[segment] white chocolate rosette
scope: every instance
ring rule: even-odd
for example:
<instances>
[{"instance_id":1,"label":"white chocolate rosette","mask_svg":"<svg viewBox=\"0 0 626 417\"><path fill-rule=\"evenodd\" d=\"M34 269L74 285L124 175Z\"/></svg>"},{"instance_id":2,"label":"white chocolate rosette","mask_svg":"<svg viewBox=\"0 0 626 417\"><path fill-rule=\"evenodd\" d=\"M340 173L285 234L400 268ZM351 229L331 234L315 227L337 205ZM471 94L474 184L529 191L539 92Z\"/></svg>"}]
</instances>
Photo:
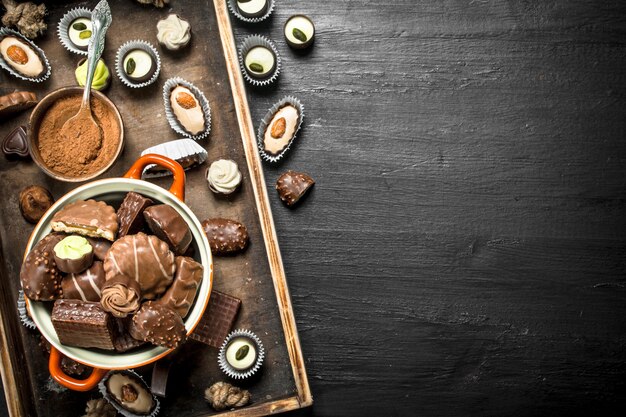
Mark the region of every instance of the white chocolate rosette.
<instances>
[{"instance_id":1,"label":"white chocolate rosette","mask_svg":"<svg viewBox=\"0 0 626 417\"><path fill-rule=\"evenodd\" d=\"M242 176L236 163L231 160L220 159L211 164L206 173L206 177L209 184L209 188L216 194L232 194L237 189L241 182Z\"/></svg>"},{"instance_id":2,"label":"white chocolate rosette","mask_svg":"<svg viewBox=\"0 0 626 417\"><path fill-rule=\"evenodd\" d=\"M157 40L162 46L171 51L177 51L188 45L191 39L191 28L189 23L175 14L170 14L167 18L160 20L157 24Z\"/></svg>"}]
</instances>

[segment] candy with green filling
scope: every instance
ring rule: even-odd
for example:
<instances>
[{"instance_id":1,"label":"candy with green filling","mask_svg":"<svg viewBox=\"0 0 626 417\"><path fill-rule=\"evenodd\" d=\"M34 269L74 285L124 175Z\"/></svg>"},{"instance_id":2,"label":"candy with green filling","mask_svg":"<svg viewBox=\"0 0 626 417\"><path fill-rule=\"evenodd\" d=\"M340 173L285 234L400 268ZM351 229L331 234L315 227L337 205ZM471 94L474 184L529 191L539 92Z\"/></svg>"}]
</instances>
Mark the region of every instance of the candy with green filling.
<instances>
[{"instance_id":1,"label":"candy with green filling","mask_svg":"<svg viewBox=\"0 0 626 417\"><path fill-rule=\"evenodd\" d=\"M75 274L81 273L90 267L93 262L93 249L90 243L83 236L71 235L64 238L54 246L53 250L55 262L59 270L66 273Z\"/></svg>"},{"instance_id":2,"label":"candy with green filling","mask_svg":"<svg viewBox=\"0 0 626 417\"><path fill-rule=\"evenodd\" d=\"M100 59L97 63L92 84L92 89L100 91L105 89L109 87L111 80L111 74L109 69L106 65L103 60ZM87 61L85 58L80 61L78 66L75 71L76 80L80 87L84 87L86 82L87 68Z\"/></svg>"}]
</instances>

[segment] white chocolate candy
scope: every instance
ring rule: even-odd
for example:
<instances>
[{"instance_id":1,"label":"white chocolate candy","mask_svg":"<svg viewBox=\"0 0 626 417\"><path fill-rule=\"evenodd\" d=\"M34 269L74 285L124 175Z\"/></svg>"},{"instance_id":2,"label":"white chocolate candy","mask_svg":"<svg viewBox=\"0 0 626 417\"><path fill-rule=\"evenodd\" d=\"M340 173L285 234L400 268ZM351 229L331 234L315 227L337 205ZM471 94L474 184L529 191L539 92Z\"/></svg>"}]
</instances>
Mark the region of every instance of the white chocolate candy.
<instances>
[{"instance_id":1,"label":"white chocolate candy","mask_svg":"<svg viewBox=\"0 0 626 417\"><path fill-rule=\"evenodd\" d=\"M257 355L255 345L249 339L242 337L240 337L233 340L227 347L225 356L228 363L236 370L244 370L249 368L255 363ZM237 352L246 345L248 348L248 352L241 359L237 359Z\"/></svg>"},{"instance_id":2,"label":"white chocolate candy","mask_svg":"<svg viewBox=\"0 0 626 417\"><path fill-rule=\"evenodd\" d=\"M297 109L291 105L287 105L279 110L273 117L268 125L264 135L264 147L265 151L273 155L280 153L284 149L285 149L295 134L298 124L299 114ZM284 118L285 128L283 133L277 137L272 136L272 132L274 125L282 118Z\"/></svg>"},{"instance_id":3,"label":"white chocolate candy","mask_svg":"<svg viewBox=\"0 0 626 417\"><path fill-rule=\"evenodd\" d=\"M258 17L264 14L267 9L267 0L250 0L248 1L237 1L237 6L241 14L247 17Z\"/></svg>"},{"instance_id":4,"label":"white chocolate candy","mask_svg":"<svg viewBox=\"0 0 626 417\"><path fill-rule=\"evenodd\" d=\"M88 37L86 32L81 38L81 33L87 31L92 32L92 25L90 19L81 17L72 21L68 28L68 36L71 42L79 48L79 49L86 50L88 46L89 41L91 37L91 33L90 32ZM85 29L80 30L75 28L75 25L79 26L84 25Z\"/></svg>"},{"instance_id":5,"label":"white chocolate candy","mask_svg":"<svg viewBox=\"0 0 626 417\"><path fill-rule=\"evenodd\" d=\"M191 36L191 28L189 23L174 14L170 14L166 19L160 20L157 24L157 39L159 43L169 50L176 51L186 46L190 42Z\"/></svg>"},{"instance_id":6,"label":"white chocolate candy","mask_svg":"<svg viewBox=\"0 0 626 417\"><path fill-rule=\"evenodd\" d=\"M0 41L0 53L6 62L18 72L27 77L36 77L44 72L44 66L42 61L38 54L30 47L30 45L18 38L13 36L7 36ZM19 51L20 55L20 59L25 57L25 61L15 60L14 52Z\"/></svg>"},{"instance_id":7,"label":"white chocolate candy","mask_svg":"<svg viewBox=\"0 0 626 417\"><path fill-rule=\"evenodd\" d=\"M276 58L273 52L269 49L263 46L256 46L248 51L245 57L245 67L252 76L262 78L267 76L274 70L276 63ZM258 71L252 68L256 65L252 64L256 64L261 66L262 70Z\"/></svg>"},{"instance_id":8,"label":"white chocolate candy","mask_svg":"<svg viewBox=\"0 0 626 417\"><path fill-rule=\"evenodd\" d=\"M216 193L227 194L234 192L241 182L241 174L236 163L231 160L220 159L212 163L207 171L207 181L209 182L209 186L212 191Z\"/></svg>"},{"instance_id":9,"label":"white chocolate candy","mask_svg":"<svg viewBox=\"0 0 626 417\"><path fill-rule=\"evenodd\" d=\"M147 52L141 49L136 49L129 52L124 58L123 63L123 67L128 77L135 79L139 79L147 77L154 69L154 58ZM129 68L128 64L131 59L134 61L134 68L131 73L127 73Z\"/></svg>"},{"instance_id":10,"label":"white chocolate candy","mask_svg":"<svg viewBox=\"0 0 626 417\"><path fill-rule=\"evenodd\" d=\"M303 44L311 39L314 35L315 30L313 25L311 21L307 18L303 16L297 15L289 19L286 24L284 28L284 34L287 40L291 43L297 45ZM305 36L305 40L298 39L294 34L294 29L299 30Z\"/></svg>"},{"instance_id":11,"label":"white chocolate candy","mask_svg":"<svg viewBox=\"0 0 626 417\"><path fill-rule=\"evenodd\" d=\"M184 86L179 85L173 89L170 95L170 104L175 116L184 129L192 135L195 135L201 132L205 129L205 117L201 106L198 100L192 92Z\"/></svg>"}]
</instances>

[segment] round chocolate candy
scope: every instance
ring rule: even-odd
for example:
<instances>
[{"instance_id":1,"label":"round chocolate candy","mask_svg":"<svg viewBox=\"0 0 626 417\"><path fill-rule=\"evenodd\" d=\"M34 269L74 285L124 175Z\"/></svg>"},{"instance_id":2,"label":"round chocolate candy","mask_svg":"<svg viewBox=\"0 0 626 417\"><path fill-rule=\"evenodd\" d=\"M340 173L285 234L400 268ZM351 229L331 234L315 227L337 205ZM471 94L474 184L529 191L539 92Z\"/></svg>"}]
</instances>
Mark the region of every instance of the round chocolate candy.
<instances>
[{"instance_id":1,"label":"round chocolate candy","mask_svg":"<svg viewBox=\"0 0 626 417\"><path fill-rule=\"evenodd\" d=\"M276 57L274 53L271 49L264 46L255 46L246 53L244 60L244 65L248 74L252 77L258 79L263 79L271 76L276 68Z\"/></svg>"},{"instance_id":2,"label":"round chocolate candy","mask_svg":"<svg viewBox=\"0 0 626 417\"><path fill-rule=\"evenodd\" d=\"M71 235L63 239L55 245L53 249L54 253L54 258L58 268L63 272L71 274L77 274L84 271L92 265L94 253L93 249L89 242L83 236Z\"/></svg>"},{"instance_id":3,"label":"round chocolate candy","mask_svg":"<svg viewBox=\"0 0 626 417\"><path fill-rule=\"evenodd\" d=\"M138 49L133 49L126 53L123 59L123 69L126 76L131 82L142 83L151 79L157 69L156 58L146 49Z\"/></svg>"},{"instance_id":4,"label":"round chocolate candy","mask_svg":"<svg viewBox=\"0 0 626 417\"><path fill-rule=\"evenodd\" d=\"M87 51L88 47L89 41L92 35L92 29L91 20L85 17L79 17L71 22L67 30L68 32L68 38L75 47L80 50Z\"/></svg>"},{"instance_id":5,"label":"round chocolate candy","mask_svg":"<svg viewBox=\"0 0 626 417\"><path fill-rule=\"evenodd\" d=\"M284 36L289 46L296 49L303 49L308 47L313 44L315 33L315 28L311 19L304 15L292 15L286 22L284 26Z\"/></svg>"},{"instance_id":6,"label":"round chocolate candy","mask_svg":"<svg viewBox=\"0 0 626 417\"><path fill-rule=\"evenodd\" d=\"M40 186L33 185L23 189L20 193L19 198L19 205L21 213L25 220L34 224L38 222L46 211L51 207L54 202L54 199L48 190Z\"/></svg>"}]
</instances>

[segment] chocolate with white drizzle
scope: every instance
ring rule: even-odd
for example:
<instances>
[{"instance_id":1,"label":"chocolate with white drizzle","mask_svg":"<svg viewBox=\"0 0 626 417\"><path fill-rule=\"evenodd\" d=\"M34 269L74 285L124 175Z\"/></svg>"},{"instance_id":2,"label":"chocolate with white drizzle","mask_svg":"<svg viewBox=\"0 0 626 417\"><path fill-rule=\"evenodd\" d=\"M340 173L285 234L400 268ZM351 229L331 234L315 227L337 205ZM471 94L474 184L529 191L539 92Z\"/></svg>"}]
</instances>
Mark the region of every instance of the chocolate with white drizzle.
<instances>
[{"instance_id":1,"label":"chocolate with white drizzle","mask_svg":"<svg viewBox=\"0 0 626 417\"><path fill-rule=\"evenodd\" d=\"M63 298L68 299L76 299L84 301L89 301L96 302L100 301L101 295L101 289L105 281L105 275L102 261L94 261L91 267L79 274L71 274L65 277L62 282Z\"/></svg>"},{"instance_id":2,"label":"chocolate with white drizzle","mask_svg":"<svg viewBox=\"0 0 626 417\"><path fill-rule=\"evenodd\" d=\"M22 265L20 273L20 279L25 296L33 300L40 301L54 300L62 297L62 285L61 287L62 276L55 262L53 249L56 244L65 237L63 234L53 233L47 235L40 241L36 244L26 257Z\"/></svg>"},{"instance_id":3,"label":"chocolate with white drizzle","mask_svg":"<svg viewBox=\"0 0 626 417\"><path fill-rule=\"evenodd\" d=\"M135 235L128 235L114 242L107 254L104 264L104 268L107 281L119 275L125 275L137 281L141 289L143 299L154 299L163 294L172 281L175 270L174 257L167 244L155 236L150 236L140 232Z\"/></svg>"},{"instance_id":4,"label":"chocolate with white drizzle","mask_svg":"<svg viewBox=\"0 0 626 417\"><path fill-rule=\"evenodd\" d=\"M173 283L158 302L167 306L179 314L184 319L187 315L191 307L194 300L203 276L203 266L191 258L182 256L175 257L176 269L176 274Z\"/></svg>"}]
</instances>

